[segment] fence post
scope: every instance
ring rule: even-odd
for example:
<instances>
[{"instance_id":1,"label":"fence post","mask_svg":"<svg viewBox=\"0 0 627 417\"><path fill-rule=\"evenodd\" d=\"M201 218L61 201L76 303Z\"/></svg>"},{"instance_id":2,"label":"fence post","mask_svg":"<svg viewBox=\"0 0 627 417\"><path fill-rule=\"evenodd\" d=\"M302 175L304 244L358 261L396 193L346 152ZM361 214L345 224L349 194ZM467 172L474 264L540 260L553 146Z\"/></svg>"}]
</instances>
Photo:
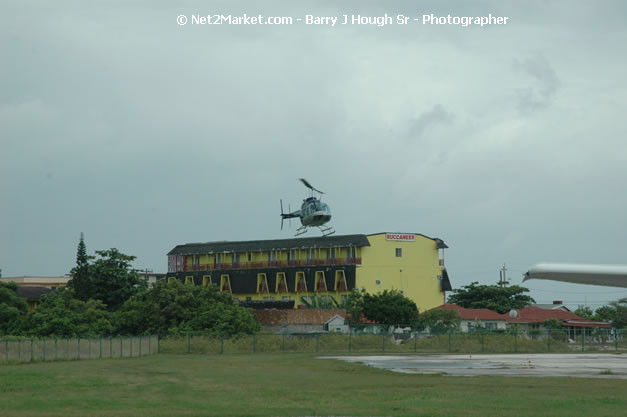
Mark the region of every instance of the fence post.
<instances>
[{"instance_id":1,"label":"fence post","mask_svg":"<svg viewBox=\"0 0 627 417\"><path fill-rule=\"evenodd\" d=\"M618 330L616 330L614 331L615 345L615 350L618 351Z\"/></svg>"},{"instance_id":2,"label":"fence post","mask_svg":"<svg viewBox=\"0 0 627 417\"><path fill-rule=\"evenodd\" d=\"M140 334L139 339L139 356L142 356L142 337Z\"/></svg>"},{"instance_id":3,"label":"fence post","mask_svg":"<svg viewBox=\"0 0 627 417\"><path fill-rule=\"evenodd\" d=\"M451 334L453 333L449 332L448 335L448 351L450 354L451 350Z\"/></svg>"},{"instance_id":4,"label":"fence post","mask_svg":"<svg viewBox=\"0 0 627 417\"><path fill-rule=\"evenodd\" d=\"M585 349L585 328L582 328L581 334L582 338L582 345L581 347L583 353Z\"/></svg>"},{"instance_id":5,"label":"fence post","mask_svg":"<svg viewBox=\"0 0 627 417\"><path fill-rule=\"evenodd\" d=\"M221 345L220 354L223 354L224 352L224 334L221 334Z\"/></svg>"},{"instance_id":6,"label":"fence post","mask_svg":"<svg viewBox=\"0 0 627 417\"><path fill-rule=\"evenodd\" d=\"M21 349L22 341L23 340L19 340L18 343L18 362L22 361L21 360L21 353L22 347Z\"/></svg>"},{"instance_id":7,"label":"fence post","mask_svg":"<svg viewBox=\"0 0 627 417\"><path fill-rule=\"evenodd\" d=\"M43 360L45 363L46 359L46 340L44 337L43 342Z\"/></svg>"},{"instance_id":8,"label":"fence post","mask_svg":"<svg viewBox=\"0 0 627 417\"><path fill-rule=\"evenodd\" d=\"M481 338L481 352L484 353L484 345L485 331L483 330L482 329L480 334Z\"/></svg>"},{"instance_id":9,"label":"fence post","mask_svg":"<svg viewBox=\"0 0 627 417\"><path fill-rule=\"evenodd\" d=\"M348 350L350 354L352 351L352 332L349 326L349 339Z\"/></svg>"},{"instance_id":10,"label":"fence post","mask_svg":"<svg viewBox=\"0 0 627 417\"><path fill-rule=\"evenodd\" d=\"M550 347L551 333L551 329L547 328L547 352L550 352Z\"/></svg>"},{"instance_id":11,"label":"fence post","mask_svg":"<svg viewBox=\"0 0 627 417\"><path fill-rule=\"evenodd\" d=\"M119 356L120 358L123 357L123 337L121 336L119 337L120 345L120 356Z\"/></svg>"},{"instance_id":12,"label":"fence post","mask_svg":"<svg viewBox=\"0 0 627 417\"><path fill-rule=\"evenodd\" d=\"M149 335L148 342L148 346L149 350L148 353L149 355L152 354L151 347L151 343L152 335Z\"/></svg>"},{"instance_id":13,"label":"fence post","mask_svg":"<svg viewBox=\"0 0 627 417\"><path fill-rule=\"evenodd\" d=\"M31 355L30 362L33 362L34 360L34 342L32 338L31 341L31 347L30 345Z\"/></svg>"},{"instance_id":14,"label":"fence post","mask_svg":"<svg viewBox=\"0 0 627 417\"><path fill-rule=\"evenodd\" d=\"M131 336L129 337L130 347L130 356L132 359L133 355L133 345L132 340L133 342L133 337Z\"/></svg>"},{"instance_id":15,"label":"fence post","mask_svg":"<svg viewBox=\"0 0 627 417\"><path fill-rule=\"evenodd\" d=\"M256 335L257 334L253 333L252 338L252 350L254 354L256 351Z\"/></svg>"},{"instance_id":16,"label":"fence post","mask_svg":"<svg viewBox=\"0 0 627 417\"><path fill-rule=\"evenodd\" d=\"M320 333L316 334L316 353L318 353L319 349L319 338L320 334L318 334Z\"/></svg>"},{"instance_id":17,"label":"fence post","mask_svg":"<svg viewBox=\"0 0 627 417\"><path fill-rule=\"evenodd\" d=\"M112 351L112 336L110 336L109 339L109 344L110 350L109 348L110 352L109 351L110 355L110 356L108 357L113 358Z\"/></svg>"},{"instance_id":18,"label":"fence post","mask_svg":"<svg viewBox=\"0 0 627 417\"><path fill-rule=\"evenodd\" d=\"M189 333L187 333L187 340L188 344L187 342L188 348L187 353L189 354L191 351L191 338Z\"/></svg>"},{"instance_id":19,"label":"fence post","mask_svg":"<svg viewBox=\"0 0 627 417\"><path fill-rule=\"evenodd\" d=\"M58 341L55 337L55 361L59 360L58 359Z\"/></svg>"},{"instance_id":20,"label":"fence post","mask_svg":"<svg viewBox=\"0 0 627 417\"><path fill-rule=\"evenodd\" d=\"M518 334L517 330L519 329L515 328L514 331L514 352L517 353L517 332Z\"/></svg>"},{"instance_id":21,"label":"fence post","mask_svg":"<svg viewBox=\"0 0 627 417\"><path fill-rule=\"evenodd\" d=\"M414 333L414 353L418 352L417 351L417 339L418 334L416 333Z\"/></svg>"},{"instance_id":22,"label":"fence post","mask_svg":"<svg viewBox=\"0 0 627 417\"><path fill-rule=\"evenodd\" d=\"M382 352L385 352L385 333L382 333Z\"/></svg>"},{"instance_id":23,"label":"fence post","mask_svg":"<svg viewBox=\"0 0 627 417\"><path fill-rule=\"evenodd\" d=\"M69 360L69 350L70 352L69 343L69 338L66 338L66 360Z\"/></svg>"},{"instance_id":24,"label":"fence post","mask_svg":"<svg viewBox=\"0 0 627 417\"><path fill-rule=\"evenodd\" d=\"M5 340L5 362L8 362L8 340Z\"/></svg>"},{"instance_id":25,"label":"fence post","mask_svg":"<svg viewBox=\"0 0 627 417\"><path fill-rule=\"evenodd\" d=\"M157 334L157 353L160 353L160 336L161 335Z\"/></svg>"}]
</instances>

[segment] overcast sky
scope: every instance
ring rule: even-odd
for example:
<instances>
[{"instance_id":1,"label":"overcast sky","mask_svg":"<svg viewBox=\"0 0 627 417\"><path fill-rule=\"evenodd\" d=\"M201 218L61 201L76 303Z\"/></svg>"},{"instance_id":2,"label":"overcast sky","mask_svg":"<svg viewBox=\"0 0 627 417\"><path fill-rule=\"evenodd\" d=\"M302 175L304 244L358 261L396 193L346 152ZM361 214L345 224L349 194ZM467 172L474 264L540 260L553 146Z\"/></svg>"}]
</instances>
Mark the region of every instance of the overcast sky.
<instances>
[{"instance_id":1,"label":"overcast sky","mask_svg":"<svg viewBox=\"0 0 627 417\"><path fill-rule=\"evenodd\" d=\"M296 180L303 176L324 192L337 233L415 232L442 239L450 246L444 257L454 288L473 282L496 283L501 266L506 262L513 283L521 284L523 272L539 261L627 264L627 25L627 4L622 1L299 1L187 1L29 2L4 0L0 5L0 262L3 276L66 274L73 266L80 233L84 231L88 252L114 247L137 257L135 267L167 271L167 252L179 243L292 237L296 224L280 232L279 198L296 209L307 190ZM525 283L538 303L561 299L573 306L585 303L594 307L627 295L624 289L534 281ZM192 25L192 15L253 15L294 17L293 25ZM422 16L508 16L507 24L478 27L421 24ZM385 14L410 16L409 25L341 25L342 15L380 16ZM337 26L305 24L305 15L340 17ZM188 17L187 25L176 24L179 14Z\"/></svg>"}]
</instances>

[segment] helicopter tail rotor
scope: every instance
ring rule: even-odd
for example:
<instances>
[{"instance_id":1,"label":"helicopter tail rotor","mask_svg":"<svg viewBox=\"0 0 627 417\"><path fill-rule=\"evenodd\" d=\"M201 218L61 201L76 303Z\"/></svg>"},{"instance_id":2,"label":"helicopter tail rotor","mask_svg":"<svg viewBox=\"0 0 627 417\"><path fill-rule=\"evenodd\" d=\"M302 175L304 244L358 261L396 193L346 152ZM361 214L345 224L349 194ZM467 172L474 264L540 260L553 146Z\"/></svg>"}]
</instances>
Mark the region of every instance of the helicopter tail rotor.
<instances>
[{"instance_id":1,"label":"helicopter tail rotor","mask_svg":"<svg viewBox=\"0 0 627 417\"><path fill-rule=\"evenodd\" d=\"M282 200L280 200L281 214L281 230L283 230L284 213L283 211Z\"/></svg>"}]
</instances>

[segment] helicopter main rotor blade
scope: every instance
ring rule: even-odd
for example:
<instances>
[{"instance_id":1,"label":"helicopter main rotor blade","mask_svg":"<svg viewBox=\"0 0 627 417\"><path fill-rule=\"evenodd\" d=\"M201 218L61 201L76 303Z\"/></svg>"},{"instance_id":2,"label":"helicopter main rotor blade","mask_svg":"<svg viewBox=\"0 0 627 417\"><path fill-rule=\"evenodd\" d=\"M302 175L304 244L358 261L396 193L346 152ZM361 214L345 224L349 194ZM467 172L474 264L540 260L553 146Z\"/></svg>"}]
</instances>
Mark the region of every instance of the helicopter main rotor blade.
<instances>
[{"instance_id":1,"label":"helicopter main rotor blade","mask_svg":"<svg viewBox=\"0 0 627 417\"><path fill-rule=\"evenodd\" d=\"M321 194L323 194L325 193L313 187L306 179L302 178L300 178L300 180L304 185L312 190Z\"/></svg>"}]
</instances>

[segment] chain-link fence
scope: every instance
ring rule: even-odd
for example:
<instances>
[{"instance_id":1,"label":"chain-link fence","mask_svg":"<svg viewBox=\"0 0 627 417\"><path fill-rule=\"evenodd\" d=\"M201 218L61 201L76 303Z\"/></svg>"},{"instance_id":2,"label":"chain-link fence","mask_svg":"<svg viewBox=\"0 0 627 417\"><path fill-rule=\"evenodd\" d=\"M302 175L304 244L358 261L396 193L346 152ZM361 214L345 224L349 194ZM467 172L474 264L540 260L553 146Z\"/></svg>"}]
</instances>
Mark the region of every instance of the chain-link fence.
<instances>
[{"instance_id":1,"label":"chain-link fence","mask_svg":"<svg viewBox=\"0 0 627 417\"><path fill-rule=\"evenodd\" d=\"M159 353L159 337L154 336L119 337L44 339L33 339L17 338L0 340L0 363L10 363L63 360L74 360L104 358L117 358L149 355Z\"/></svg>"},{"instance_id":2,"label":"chain-link fence","mask_svg":"<svg viewBox=\"0 0 627 417\"><path fill-rule=\"evenodd\" d=\"M624 330L602 329L551 329L543 330L520 328L492 331L477 329L472 332L454 332L435 334L413 331L408 327L397 326L386 328L374 326L347 326L344 332L278 333L262 333L229 337L203 334L187 334L163 337L153 336L84 338L78 339L22 339L0 340L0 363L133 357L162 353L194 353L207 354L275 352L327 353L524 353L606 352L627 351L627 334Z\"/></svg>"},{"instance_id":3,"label":"chain-link fence","mask_svg":"<svg viewBox=\"0 0 627 417\"><path fill-rule=\"evenodd\" d=\"M494 331L478 330L469 333L457 332L434 334L395 329L378 330L361 326L348 329L345 333L262 333L233 337L197 334L188 334L161 338L159 344L161 353L201 353L206 354L267 352L352 353L519 353L627 351L627 343L624 331L606 329L548 330L518 329L509 329L505 331Z\"/></svg>"}]
</instances>

